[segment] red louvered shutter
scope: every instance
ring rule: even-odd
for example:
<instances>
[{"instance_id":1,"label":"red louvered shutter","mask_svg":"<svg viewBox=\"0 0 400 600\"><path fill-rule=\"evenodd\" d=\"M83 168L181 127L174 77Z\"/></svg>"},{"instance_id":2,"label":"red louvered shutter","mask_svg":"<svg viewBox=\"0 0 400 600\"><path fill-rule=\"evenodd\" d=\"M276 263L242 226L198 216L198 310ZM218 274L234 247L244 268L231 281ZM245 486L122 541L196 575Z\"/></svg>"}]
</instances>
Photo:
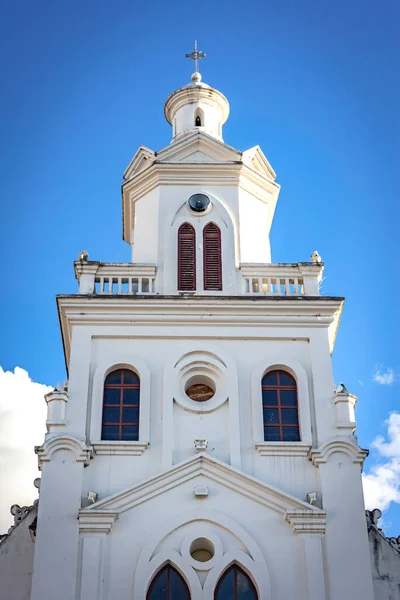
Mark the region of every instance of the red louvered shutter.
<instances>
[{"instance_id":1,"label":"red louvered shutter","mask_svg":"<svg viewBox=\"0 0 400 600\"><path fill-rule=\"evenodd\" d=\"M196 257L195 230L189 223L185 223L178 229L178 290L183 291L192 291L196 290Z\"/></svg>"},{"instance_id":2,"label":"red louvered shutter","mask_svg":"<svg viewBox=\"0 0 400 600\"><path fill-rule=\"evenodd\" d=\"M204 290L212 291L210 290L218 291L222 290L222 275L221 252L221 232L217 225L210 223L203 229L203 251L204 273Z\"/></svg>"}]
</instances>

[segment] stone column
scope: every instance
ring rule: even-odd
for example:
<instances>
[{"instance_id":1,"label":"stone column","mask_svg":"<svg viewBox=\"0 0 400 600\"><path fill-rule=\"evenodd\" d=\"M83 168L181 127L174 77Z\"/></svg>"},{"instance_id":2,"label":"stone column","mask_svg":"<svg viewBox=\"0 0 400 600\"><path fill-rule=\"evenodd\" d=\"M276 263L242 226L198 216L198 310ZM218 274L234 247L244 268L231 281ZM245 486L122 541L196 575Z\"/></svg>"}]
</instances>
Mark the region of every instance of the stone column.
<instances>
[{"instance_id":1,"label":"stone column","mask_svg":"<svg viewBox=\"0 0 400 600\"><path fill-rule=\"evenodd\" d=\"M35 449L39 460L39 467L42 471L38 512L38 520L33 570L31 600L55 599L60 600L75 600L78 558L78 540L79 534L78 515L81 504L83 469L90 459L90 449L83 443L67 435L60 435L49 438L42 446Z\"/></svg>"},{"instance_id":2,"label":"stone column","mask_svg":"<svg viewBox=\"0 0 400 600\"><path fill-rule=\"evenodd\" d=\"M117 513L111 513L108 515L97 515L96 510L88 514L81 514L79 520L79 528L81 537L80 542L78 574L77 600L102 600L104 595L104 571L106 559L108 536L114 522L117 517Z\"/></svg>"},{"instance_id":3,"label":"stone column","mask_svg":"<svg viewBox=\"0 0 400 600\"><path fill-rule=\"evenodd\" d=\"M311 455L314 465L318 467L323 508L327 514L326 537L326 561L330 590L330 600L352 600L357 599L374 600L371 574L370 557L361 478L361 468L367 452L362 450L345 435L322 445L319 449L312 451Z\"/></svg>"},{"instance_id":4,"label":"stone column","mask_svg":"<svg viewBox=\"0 0 400 600\"><path fill-rule=\"evenodd\" d=\"M298 566L300 585L299 596L299 600L326 600L327 596L326 593L325 572L323 556L323 549L326 514L322 511L309 512L298 510L286 512L286 520L292 525L293 531L297 534L298 552L299 561Z\"/></svg>"}]
</instances>

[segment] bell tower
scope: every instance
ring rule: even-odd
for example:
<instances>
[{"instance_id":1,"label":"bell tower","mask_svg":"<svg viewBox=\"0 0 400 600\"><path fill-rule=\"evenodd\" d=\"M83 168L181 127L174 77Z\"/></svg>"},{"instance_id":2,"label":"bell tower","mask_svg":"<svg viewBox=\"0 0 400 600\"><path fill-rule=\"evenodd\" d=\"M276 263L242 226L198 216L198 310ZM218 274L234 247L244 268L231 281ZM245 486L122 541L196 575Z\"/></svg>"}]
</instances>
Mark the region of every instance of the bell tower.
<instances>
[{"instance_id":1,"label":"bell tower","mask_svg":"<svg viewBox=\"0 0 400 600\"><path fill-rule=\"evenodd\" d=\"M59 600L169 600L286 600L293 597L305 600L374 600L360 471L366 454L355 438L354 397L344 386L334 387L331 359L344 298L321 296L320 283L324 267L318 252L311 259L290 264L272 263L269 234L280 189L276 175L259 146L241 152L222 140L222 128L230 112L226 96L203 82L196 63L205 56L196 47L189 56L196 62L191 82L169 95L163 111L172 128L172 142L157 152L141 145L123 174L123 239L132 247L132 261L124 263L100 262L82 253L74 264L78 293L56 297L70 383L46 397L49 412L45 442L36 450L42 472L32 593L32 600L55 598Z\"/></svg>"}]
</instances>

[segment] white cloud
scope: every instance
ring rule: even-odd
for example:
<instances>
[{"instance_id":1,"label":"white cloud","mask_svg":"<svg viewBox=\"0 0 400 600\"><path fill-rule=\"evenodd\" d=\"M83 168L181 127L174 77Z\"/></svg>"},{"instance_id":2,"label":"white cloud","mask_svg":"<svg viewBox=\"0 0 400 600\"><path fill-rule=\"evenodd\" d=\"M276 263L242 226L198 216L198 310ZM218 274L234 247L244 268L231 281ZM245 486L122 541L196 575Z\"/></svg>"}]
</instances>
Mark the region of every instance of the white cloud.
<instances>
[{"instance_id":1,"label":"white cloud","mask_svg":"<svg viewBox=\"0 0 400 600\"><path fill-rule=\"evenodd\" d=\"M9 511L11 504L30 505L37 497L37 491L33 485L33 480L40 475L37 469L37 458L33 451L34 446L43 443L45 430L46 406L43 396L53 388L33 382L26 371L16 366L14 372L5 371L0 367L0 517L0 534L5 533L14 520Z\"/></svg>"},{"instance_id":2,"label":"white cloud","mask_svg":"<svg viewBox=\"0 0 400 600\"><path fill-rule=\"evenodd\" d=\"M363 482L365 502L366 508L371 510L377 508L383 510L387 509L392 502L400 503L400 413L391 413L386 423L388 427L388 442L381 436L377 436L370 446L376 448L381 456L388 459L383 463L373 466L368 474L363 474Z\"/></svg>"},{"instance_id":3,"label":"white cloud","mask_svg":"<svg viewBox=\"0 0 400 600\"><path fill-rule=\"evenodd\" d=\"M394 369L390 367L386 368L381 367L377 367L373 376L373 381L381 385L390 385L394 383L397 378L397 375Z\"/></svg>"}]
</instances>

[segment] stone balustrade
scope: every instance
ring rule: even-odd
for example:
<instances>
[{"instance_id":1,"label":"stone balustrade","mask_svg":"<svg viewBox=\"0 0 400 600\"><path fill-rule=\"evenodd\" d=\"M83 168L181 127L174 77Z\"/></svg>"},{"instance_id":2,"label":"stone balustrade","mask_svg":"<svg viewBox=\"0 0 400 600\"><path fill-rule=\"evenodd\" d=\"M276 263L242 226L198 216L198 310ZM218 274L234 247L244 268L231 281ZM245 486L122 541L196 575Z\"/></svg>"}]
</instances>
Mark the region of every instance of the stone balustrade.
<instances>
[{"instance_id":1,"label":"stone balustrade","mask_svg":"<svg viewBox=\"0 0 400 600\"><path fill-rule=\"evenodd\" d=\"M321 263L294 263L258 264L242 263L239 267L245 281L244 294L249 295L276 296L320 296L320 283L322 276L324 265Z\"/></svg>"},{"instance_id":2,"label":"stone balustrade","mask_svg":"<svg viewBox=\"0 0 400 600\"><path fill-rule=\"evenodd\" d=\"M243 284L240 294L249 295L274 296L319 296L323 269L323 264L311 263L296 263L258 264L242 263L239 268L243 278ZM95 261L76 261L74 265L76 278L79 282L79 294L112 295L155 295L156 266L149 264L117 263L103 263Z\"/></svg>"},{"instance_id":3,"label":"stone balustrade","mask_svg":"<svg viewBox=\"0 0 400 600\"><path fill-rule=\"evenodd\" d=\"M74 264L76 277L79 282L79 294L85 294L108 295L138 295L155 294L154 285L156 273L156 266L147 264L117 263L104 263L93 261L76 261Z\"/></svg>"}]
</instances>

